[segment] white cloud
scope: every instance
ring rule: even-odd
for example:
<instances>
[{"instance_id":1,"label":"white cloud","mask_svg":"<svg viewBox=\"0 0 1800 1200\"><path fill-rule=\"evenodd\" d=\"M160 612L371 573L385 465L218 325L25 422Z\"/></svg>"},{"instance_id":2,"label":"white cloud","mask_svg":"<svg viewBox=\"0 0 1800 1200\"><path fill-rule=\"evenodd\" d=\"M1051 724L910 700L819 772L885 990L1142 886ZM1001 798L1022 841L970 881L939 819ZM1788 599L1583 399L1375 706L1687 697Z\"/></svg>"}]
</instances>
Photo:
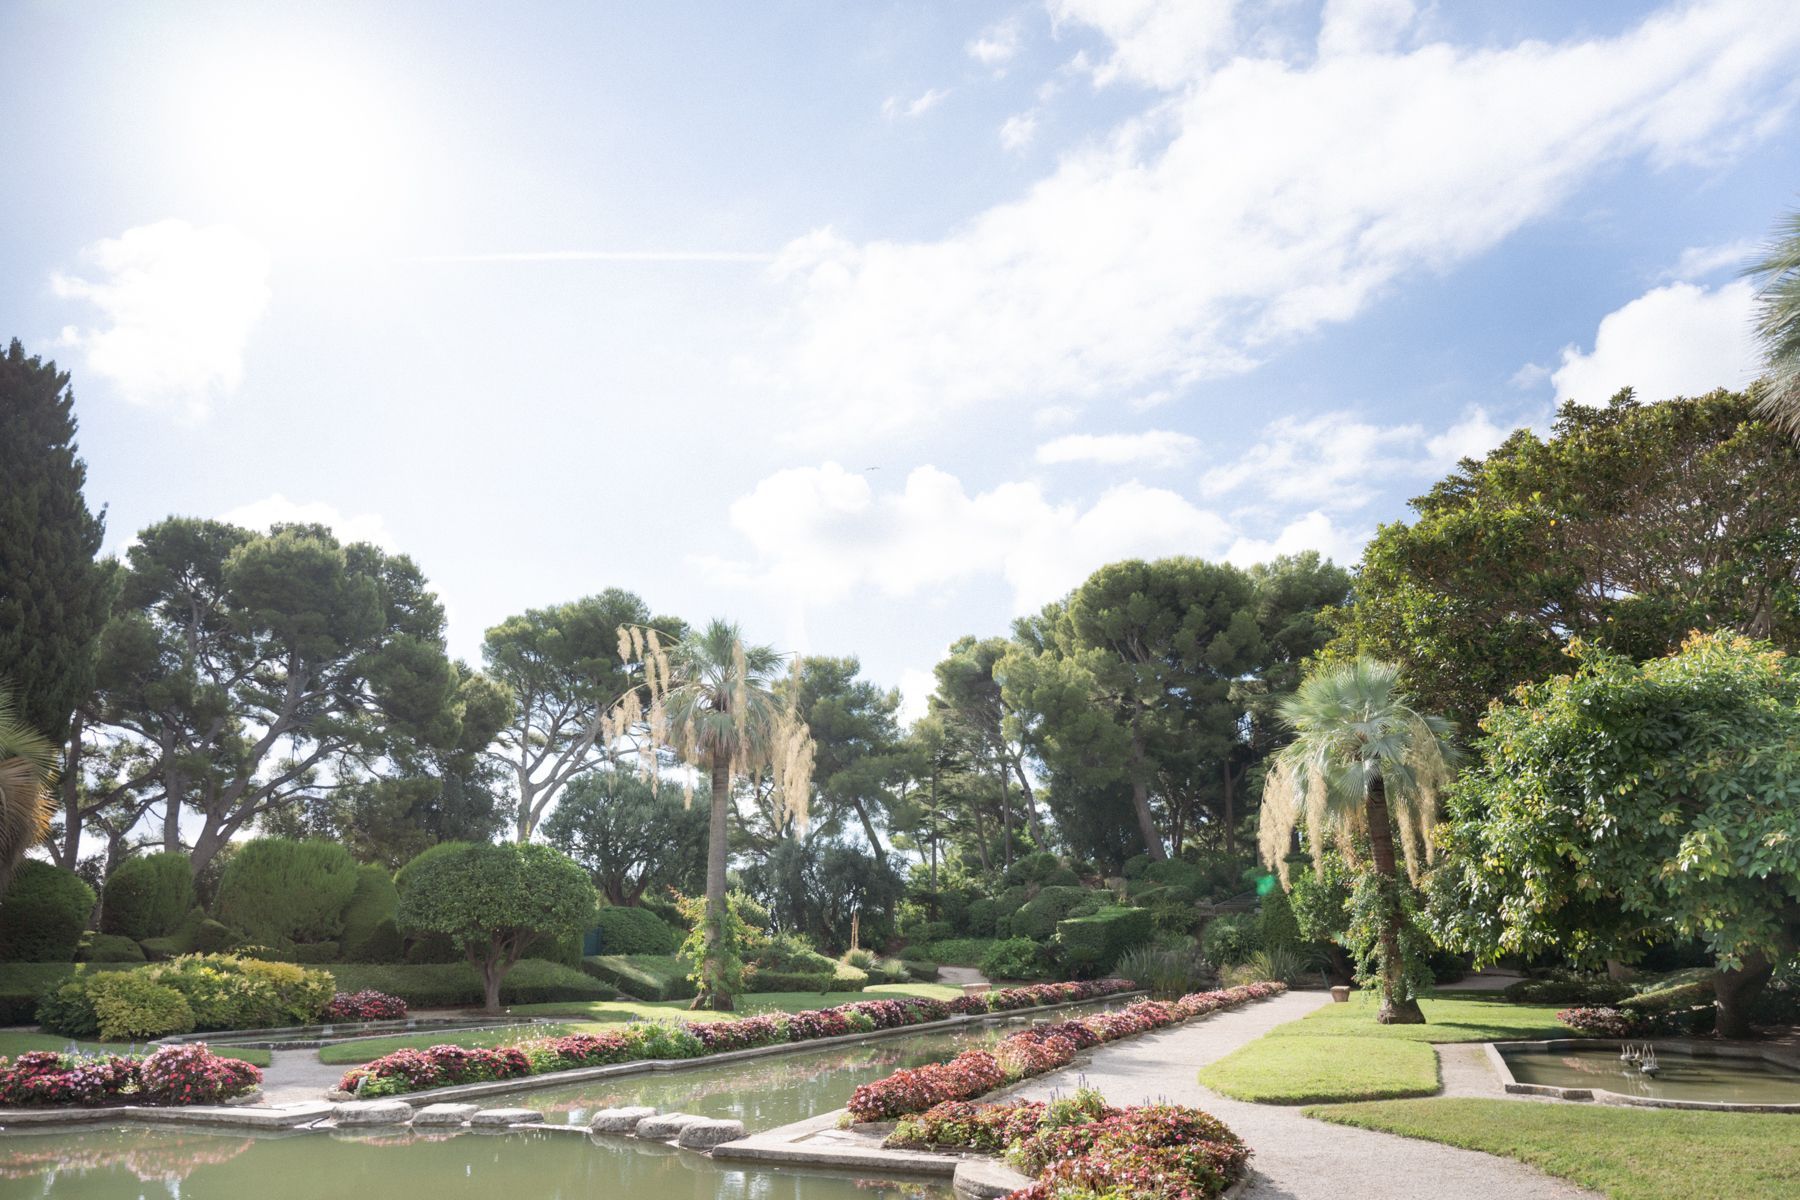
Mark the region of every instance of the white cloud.
<instances>
[{"instance_id":1,"label":"white cloud","mask_svg":"<svg viewBox=\"0 0 1800 1200\"><path fill-rule=\"evenodd\" d=\"M877 493L866 477L831 463L775 472L730 506L730 522L755 552L750 562L702 558L692 560L716 580L767 590L800 602L835 603L866 587L897 598L916 596L995 575L1011 586L1015 612L1028 612L1064 594L1102 564L1122 558L1192 554L1217 557L1231 544L1232 531L1225 519L1170 491L1129 482L1108 490L1088 506L1050 501L1036 484L1010 481L971 496L957 478L929 465L912 470L900 492Z\"/></svg>"},{"instance_id":2,"label":"white cloud","mask_svg":"<svg viewBox=\"0 0 1800 1200\"><path fill-rule=\"evenodd\" d=\"M1038 122L1035 112L1025 112L1008 117L1000 127L999 138L1002 148L1010 152L1018 152L1028 147L1036 137Z\"/></svg>"},{"instance_id":3,"label":"white cloud","mask_svg":"<svg viewBox=\"0 0 1800 1200\"><path fill-rule=\"evenodd\" d=\"M1198 439L1186 434L1170 431L1147 431L1139 434L1067 435L1039 445L1035 457L1040 464L1090 463L1110 466L1137 463L1158 467L1174 467L1192 455L1199 444Z\"/></svg>"},{"instance_id":4,"label":"white cloud","mask_svg":"<svg viewBox=\"0 0 1800 1200\"><path fill-rule=\"evenodd\" d=\"M1417 10L1413 0L1326 0L1322 13L1318 46L1320 55L1338 55L1386 52L1393 49L1414 21Z\"/></svg>"},{"instance_id":5,"label":"white cloud","mask_svg":"<svg viewBox=\"0 0 1800 1200\"><path fill-rule=\"evenodd\" d=\"M391 552L396 551L396 542L381 516L373 513L345 515L333 505L320 501L302 503L291 500L281 493L275 494L232 509L220 515L219 520L252 529L265 531L275 524L307 523L328 526L342 542L369 542Z\"/></svg>"},{"instance_id":6,"label":"white cloud","mask_svg":"<svg viewBox=\"0 0 1800 1200\"><path fill-rule=\"evenodd\" d=\"M914 668L906 668L901 671L899 684L902 700L897 716L902 728L908 727L928 714L928 699L935 692L936 678L933 671Z\"/></svg>"},{"instance_id":7,"label":"white cloud","mask_svg":"<svg viewBox=\"0 0 1800 1200\"><path fill-rule=\"evenodd\" d=\"M1396 479L1409 480L1439 477L1464 457L1482 457L1506 438L1512 429L1494 422L1484 409L1474 408L1439 433L1432 434L1419 424L1379 426L1346 412L1332 412L1308 419L1284 416L1268 424L1260 440L1234 462L1207 471L1200 479L1200 494L1211 498L1239 492L1261 505L1312 507L1311 520L1326 511L1346 511L1365 506Z\"/></svg>"},{"instance_id":8,"label":"white cloud","mask_svg":"<svg viewBox=\"0 0 1800 1200\"><path fill-rule=\"evenodd\" d=\"M889 97L882 105L882 115L889 119L905 118L909 119L919 117L938 105L951 94L949 89L931 88L909 101L896 97Z\"/></svg>"},{"instance_id":9,"label":"white cloud","mask_svg":"<svg viewBox=\"0 0 1800 1200\"><path fill-rule=\"evenodd\" d=\"M1032 416L1033 424L1042 430L1066 426L1076 420L1079 415L1079 410L1070 405L1050 405L1037 409Z\"/></svg>"},{"instance_id":10,"label":"white cloud","mask_svg":"<svg viewBox=\"0 0 1800 1200\"><path fill-rule=\"evenodd\" d=\"M1239 537L1225 554L1227 560L1242 567L1268 561L1279 555L1291 555L1307 550L1317 550L1322 556L1342 565L1354 564L1360 559L1363 546L1371 535L1372 530L1350 531L1341 528L1325 513L1313 511L1290 522L1271 539Z\"/></svg>"},{"instance_id":11,"label":"white cloud","mask_svg":"<svg viewBox=\"0 0 1800 1200\"><path fill-rule=\"evenodd\" d=\"M173 219L127 230L117 238L92 243L80 253L93 278L58 273L50 281L57 296L86 301L98 309L104 323L97 328L65 327L60 342L82 349L89 370L114 382L123 397L140 404L177 406L193 417L205 413L214 399L235 391L242 381L247 344L270 299L268 254L259 244L230 226L198 227Z\"/></svg>"},{"instance_id":12,"label":"white cloud","mask_svg":"<svg viewBox=\"0 0 1800 1200\"><path fill-rule=\"evenodd\" d=\"M1758 360L1752 329L1755 290L1749 281L1739 280L1711 289L1684 282L1655 288L1601 319L1590 352L1571 345L1563 351L1561 364L1551 376L1557 400L1572 399L1587 405L1604 405L1621 387L1632 386L1641 400L1659 400L1681 395L1700 395L1720 387L1740 387L1754 377Z\"/></svg>"},{"instance_id":13,"label":"white cloud","mask_svg":"<svg viewBox=\"0 0 1800 1200\"><path fill-rule=\"evenodd\" d=\"M1015 17L993 25L967 44L965 48L968 55L985 66L995 69L996 74L1003 74L1005 68L1016 56L1020 48L1022 30L1020 21Z\"/></svg>"},{"instance_id":14,"label":"white cloud","mask_svg":"<svg viewBox=\"0 0 1800 1200\"><path fill-rule=\"evenodd\" d=\"M853 241L827 228L791 242L771 271L789 296L767 354L743 358L753 382L809 408L795 422L820 436L888 437L971 406L1070 404L1160 390L1245 371L1298 336L1355 317L1407 274L1447 271L1558 208L1579 187L1619 160L1708 161L1772 130L1800 43L1800 7L1727 0L1668 9L1613 37L1501 47L1420 46L1405 53L1274 56L1258 48L1232 59L1226 5L1055 0L1058 20L1098 27L1114 45L1108 70L1167 91L1109 137L1071 150L1023 196L979 213L937 241Z\"/></svg>"},{"instance_id":15,"label":"white cloud","mask_svg":"<svg viewBox=\"0 0 1800 1200\"><path fill-rule=\"evenodd\" d=\"M1684 250L1675 266L1665 277L1689 282L1728 268L1735 271L1757 256L1760 246L1755 240L1742 239L1733 242L1709 246L1691 247Z\"/></svg>"}]
</instances>

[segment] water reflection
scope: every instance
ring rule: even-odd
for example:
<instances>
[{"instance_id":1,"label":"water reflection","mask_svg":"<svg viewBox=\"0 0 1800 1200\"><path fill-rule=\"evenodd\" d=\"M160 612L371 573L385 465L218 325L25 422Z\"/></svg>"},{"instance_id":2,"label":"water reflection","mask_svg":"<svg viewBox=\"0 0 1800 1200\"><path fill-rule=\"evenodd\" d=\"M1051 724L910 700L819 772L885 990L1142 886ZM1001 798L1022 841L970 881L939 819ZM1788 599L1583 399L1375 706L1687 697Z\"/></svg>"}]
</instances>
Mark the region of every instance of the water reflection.
<instances>
[{"instance_id":1,"label":"water reflection","mask_svg":"<svg viewBox=\"0 0 1800 1200\"><path fill-rule=\"evenodd\" d=\"M1720 1102L1800 1104L1800 1072L1763 1059L1693 1056L1659 1048L1659 1073L1653 1077L1643 1074L1634 1063L1621 1061L1618 1049L1601 1047L1553 1052L1505 1052L1508 1064L1518 1082L1560 1087L1599 1089L1627 1095L1664 1099L1709 1100Z\"/></svg>"},{"instance_id":2,"label":"water reflection","mask_svg":"<svg viewBox=\"0 0 1800 1200\"><path fill-rule=\"evenodd\" d=\"M284 1136L213 1135L129 1127L75 1132L0 1134L0 1195L59 1200L133 1200L161 1193L175 1200L311 1200L322 1195L428 1197L432 1200L589 1200L596 1195L621 1200L941 1200L947 1192L929 1185L870 1182L844 1176L726 1170L699 1155L661 1146L557 1133L364 1135L308 1133Z\"/></svg>"}]
</instances>

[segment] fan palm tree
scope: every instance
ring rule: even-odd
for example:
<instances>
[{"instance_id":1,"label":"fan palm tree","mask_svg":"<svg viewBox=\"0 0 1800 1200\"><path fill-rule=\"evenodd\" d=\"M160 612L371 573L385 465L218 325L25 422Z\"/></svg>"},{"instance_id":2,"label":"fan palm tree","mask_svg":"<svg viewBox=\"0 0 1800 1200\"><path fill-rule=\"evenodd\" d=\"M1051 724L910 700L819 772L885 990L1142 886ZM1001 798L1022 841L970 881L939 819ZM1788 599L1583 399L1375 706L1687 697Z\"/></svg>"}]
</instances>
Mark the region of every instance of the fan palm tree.
<instances>
[{"instance_id":1,"label":"fan palm tree","mask_svg":"<svg viewBox=\"0 0 1800 1200\"><path fill-rule=\"evenodd\" d=\"M53 811L52 785L55 774L55 746L22 722L11 689L0 683L0 896L4 893L20 860L31 847L41 842L48 832Z\"/></svg>"},{"instance_id":2,"label":"fan palm tree","mask_svg":"<svg viewBox=\"0 0 1800 1200\"><path fill-rule=\"evenodd\" d=\"M1759 406L1769 418L1800 438L1800 210L1784 217L1762 258L1746 267L1744 273L1760 280L1756 332L1763 349L1768 385Z\"/></svg>"},{"instance_id":3,"label":"fan palm tree","mask_svg":"<svg viewBox=\"0 0 1800 1200\"><path fill-rule=\"evenodd\" d=\"M1402 855L1413 880L1431 853L1429 830L1437 821L1437 799L1450 780L1453 751L1446 740L1451 726L1441 718L1418 713L1400 687L1398 667L1361 656L1353 662L1326 667L1310 676L1277 709L1296 736L1278 755L1264 789L1260 836L1263 860L1286 876L1286 858L1296 826L1304 825L1317 864L1328 842L1352 853L1352 838L1367 837L1373 870L1391 882L1383 892L1397 898L1399 884L1394 832L1398 826ZM1378 942L1383 994L1377 1018L1380 1023L1423 1023L1424 1017L1408 985L1402 951L1402 911L1397 903L1385 903L1379 917Z\"/></svg>"},{"instance_id":4,"label":"fan palm tree","mask_svg":"<svg viewBox=\"0 0 1800 1200\"><path fill-rule=\"evenodd\" d=\"M614 736L642 736L651 748L670 752L709 782L711 804L704 917L705 949L694 1008L731 1009L734 1001L722 958L727 903L728 823L734 776L771 775L788 809L804 821L814 749L806 727L789 704L778 697L774 685L784 657L767 646L745 646L736 625L717 620L665 649L655 631L633 626L621 630L621 658L642 663L649 706L645 709L635 690L628 693L612 723ZM649 768L652 755L639 758Z\"/></svg>"}]
</instances>

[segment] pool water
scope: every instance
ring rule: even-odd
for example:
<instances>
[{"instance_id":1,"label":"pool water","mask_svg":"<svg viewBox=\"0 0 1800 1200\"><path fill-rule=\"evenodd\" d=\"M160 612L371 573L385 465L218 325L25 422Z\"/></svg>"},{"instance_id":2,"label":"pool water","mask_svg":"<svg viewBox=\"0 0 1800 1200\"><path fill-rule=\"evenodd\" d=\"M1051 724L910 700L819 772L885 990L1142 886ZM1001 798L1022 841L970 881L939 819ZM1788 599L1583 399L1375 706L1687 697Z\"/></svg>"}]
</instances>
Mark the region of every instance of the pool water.
<instances>
[{"instance_id":1,"label":"pool water","mask_svg":"<svg viewBox=\"0 0 1800 1200\"><path fill-rule=\"evenodd\" d=\"M1633 1063L1621 1062L1617 1046L1552 1051L1502 1050L1510 1069L1517 1082L1568 1088L1601 1089L1625 1095L1662 1099L1764 1104L1800 1104L1800 1072L1762 1058L1695 1056L1658 1049L1660 1071L1653 1077L1642 1074Z\"/></svg>"},{"instance_id":2,"label":"pool water","mask_svg":"<svg viewBox=\"0 0 1800 1200\"><path fill-rule=\"evenodd\" d=\"M31 1197L46 1200L314 1200L319 1197L382 1197L394 1200L578 1200L944 1200L949 1190L932 1185L872 1182L841 1175L759 1172L728 1169L700 1155L652 1144L549 1132L357 1135L310 1132L278 1135L160 1130L133 1126L78 1131L0 1133L0 1197Z\"/></svg>"}]
</instances>

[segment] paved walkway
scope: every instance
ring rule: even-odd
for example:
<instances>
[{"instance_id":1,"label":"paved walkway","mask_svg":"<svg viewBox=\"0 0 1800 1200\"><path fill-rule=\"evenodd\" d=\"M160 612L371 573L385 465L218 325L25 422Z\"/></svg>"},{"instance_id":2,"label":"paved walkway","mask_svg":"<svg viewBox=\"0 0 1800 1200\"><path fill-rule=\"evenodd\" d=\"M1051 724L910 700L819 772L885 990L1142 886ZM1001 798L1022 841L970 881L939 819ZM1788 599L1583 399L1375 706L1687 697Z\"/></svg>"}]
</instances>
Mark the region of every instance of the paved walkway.
<instances>
[{"instance_id":1,"label":"paved walkway","mask_svg":"<svg viewBox=\"0 0 1800 1200\"><path fill-rule=\"evenodd\" d=\"M1295 992L1245 1008L1099 1048L1089 1065L1036 1079L1016 1094L1042 1100L1052 1091L1071 1092L1082 1078L1117 1105L1163 1100L1201 1107L1223 1120L1255 1149L1255 1178L1244 1200L1341 1200L1345 1197L1377 1197L1388 1200L1599 1200L1596 1195L1509 1159L1305 1118L1297 1107L1250 1104L1227 1099L1198 1084L1198 1069L1280 1025L1331 1001L1322 993ZM1445 1058L1446 1078L1455 1077L1458 1095L1481 1093L1475 1066L1459 1053Z\"/></svg>"},{"instance_id":2,"label":"paved walkway","mask_svg":"<svg viewBox=\"0 0 1800 1200\"><path fill-rule=\"evenodd\" d=\"M263 1069L262 1091L265 1103L274 1104L323 1099L327 1091L334 1089L344 1072L350 1068L346 1065L328 1065L319 1061L316 1049L271 1051L271 1066Z\"/></svg>"}]
</instances>

